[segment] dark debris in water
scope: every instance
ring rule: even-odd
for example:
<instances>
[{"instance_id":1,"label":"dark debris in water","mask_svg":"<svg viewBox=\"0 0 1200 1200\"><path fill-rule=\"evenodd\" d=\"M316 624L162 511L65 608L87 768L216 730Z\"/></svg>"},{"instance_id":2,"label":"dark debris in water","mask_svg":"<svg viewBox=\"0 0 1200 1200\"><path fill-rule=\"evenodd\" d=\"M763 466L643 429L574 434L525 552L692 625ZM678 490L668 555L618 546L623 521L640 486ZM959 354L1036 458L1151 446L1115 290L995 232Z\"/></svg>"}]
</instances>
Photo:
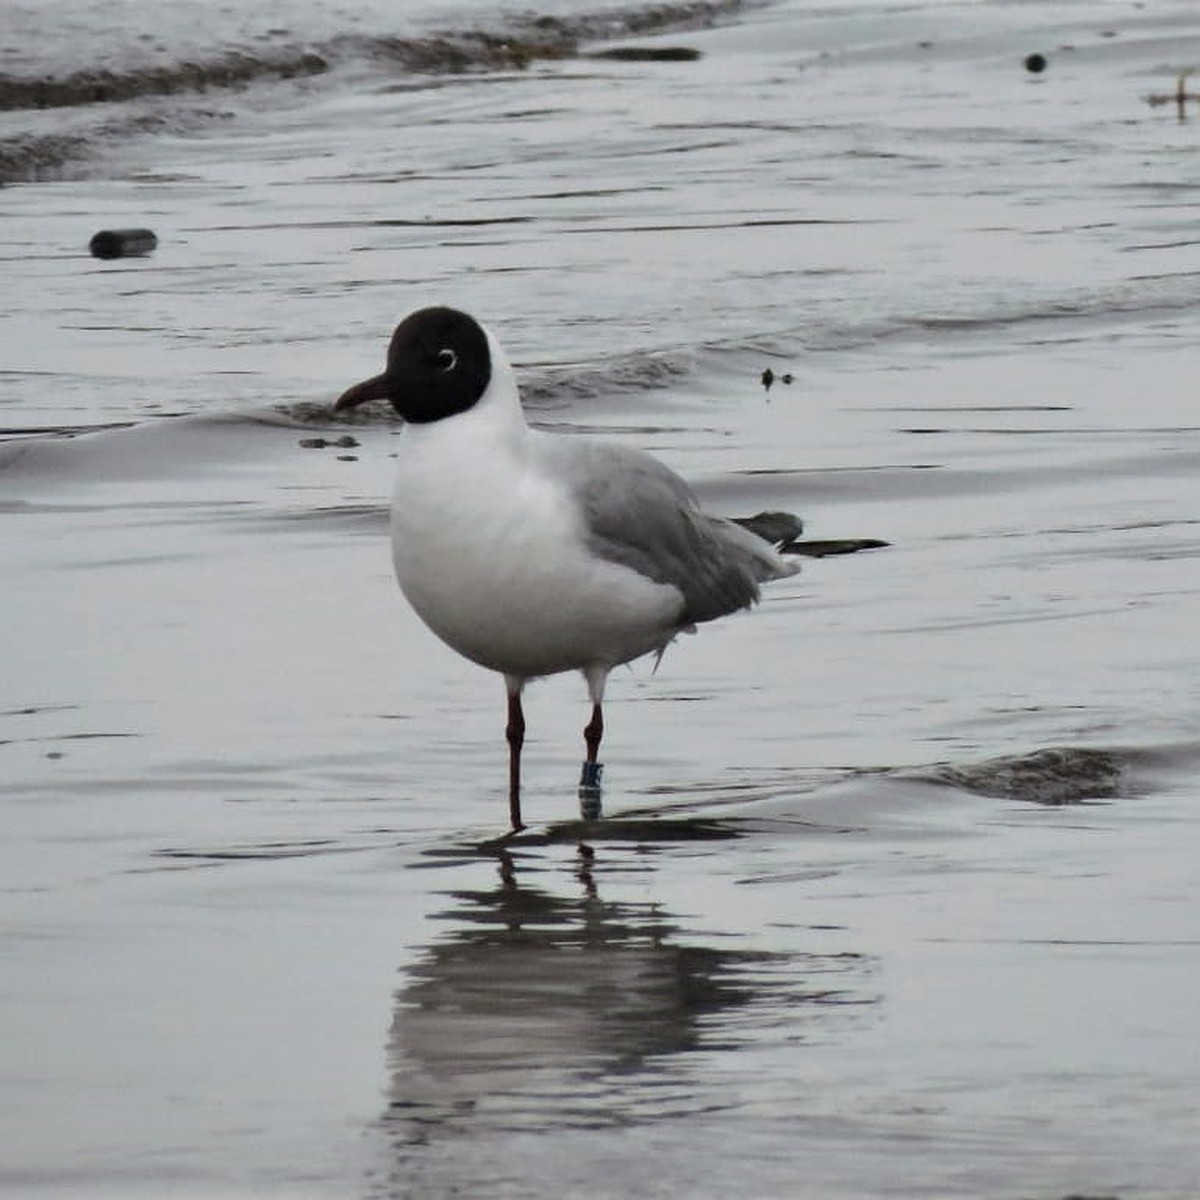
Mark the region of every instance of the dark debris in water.
<instances>
[{"instance_id":1,"label":"dark debris in water","mask_svg":"<svg viewBox=\"0 0 1200 1200\"><path fill-rule=\"evenodd\" d=\"M298 445L302 448L320 449L325 448L341 448L345 449L358 447L360 444L357 439L350 435L343 435L336 438L326 438L321 436L301 438Z\"/></svg>"},{"instance_id":2,"label":"dark debris in water","mask_svg":"<svg viewBox=\"0 0 1200 1200\"><path fill-rule=\"evenodd\" d=\"M680 46L668 47L647 47L629 46L627 47L615 47L589 53L585 57L604 60L641 63L642 62L685 62L696 61L701 58L701 52L693 48Z\"/></svg>"},{"instance_id":3,"label":"dark debris in water","mask_svg":"<svg viewBox=\"0 0 1200 1200\"><path fill-rule=\"evenodd\" d=\"M1176 106L1177 116L1180 121L1187 120L1187 106L1190 101L1200 105L1200 93L1189 92L1187 88L1188 79L1193 73L1194 68L1187 68L1177 76L1175 90L1169 94L1155 93L1147 97L1147 101L1152 108L1172 103Z\"/></svg>"},{"instance_id":4,"label":"dark debris in water","mask_svg":"<svg viewBox=\"0 0 1200 1200\"><path fill-rule=\"evenodd\" d=\"M145 228L99 230L89 241L89 252L95 257L103 259L114 259L124 257L143 257L152 253L157 247L158 239L153 231Z\"/></svg>"}]
</instances>

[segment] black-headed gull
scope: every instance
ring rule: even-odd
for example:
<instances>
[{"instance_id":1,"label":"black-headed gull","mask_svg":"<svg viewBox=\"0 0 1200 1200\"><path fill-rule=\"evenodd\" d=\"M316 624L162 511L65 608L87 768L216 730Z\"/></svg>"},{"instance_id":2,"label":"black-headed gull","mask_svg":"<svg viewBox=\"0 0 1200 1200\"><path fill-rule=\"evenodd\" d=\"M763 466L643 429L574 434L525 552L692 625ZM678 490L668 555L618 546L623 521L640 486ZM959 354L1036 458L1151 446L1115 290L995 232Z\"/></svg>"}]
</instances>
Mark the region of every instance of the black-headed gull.
<instances>
[{"instance_id":1,"label":"black-headed gull","mask_svg":"<svg viewBox=\"0 0 1200 1200\"><path fill-rule=\"evenodd\" d=\"M525 726L520 694L528 679L573 670L583 672L592 705L579 796L598 801L601 766L597 760L603 729L602 702L607 678L613 667L651 653L660 655L679 632L756 603L760 583L792 575L799 569L762 538L733 522L705 515L685 482L648 453L581 437L531 430L524 420L514 373L496 337L469 316L452 308L431 307L412 313L394 330L384 372L345 391L334 405L340 411L374 399L387 399L406 422L398 441L392 520L393 561L400 588L420 618L448 645L469 659L504 676L508 696L509 797L512 828L521 830L520 762Z\"/></svg>"}]
</instances>

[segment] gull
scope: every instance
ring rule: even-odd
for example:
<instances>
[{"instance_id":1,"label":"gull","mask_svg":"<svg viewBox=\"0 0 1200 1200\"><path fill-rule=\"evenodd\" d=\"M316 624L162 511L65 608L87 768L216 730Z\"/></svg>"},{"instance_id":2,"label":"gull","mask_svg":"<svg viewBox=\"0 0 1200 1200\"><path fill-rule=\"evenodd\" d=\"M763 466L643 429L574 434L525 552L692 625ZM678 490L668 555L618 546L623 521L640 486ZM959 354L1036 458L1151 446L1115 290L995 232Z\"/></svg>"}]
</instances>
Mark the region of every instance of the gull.
<instances>
[{"instance_id":1,"label":"gull","mask_svg":"<svg viewBox=\"0 0 1200 1200\"><path fill-rule=\"evenodd\" d=\"M387 400L405 421L399 438L391 515L393 564L402 593L428 628L460 655L503 676L506 685L509 813L513 833L521 831L521 753L526 729L521 694L528 680L577 669L585 680L592 714L583 732L586 754L579 787L585 815L599 815L604 691L612 668L649 654L660 657L678 633L757 603L762 583L796 574L800 567L782 557L768 540L736 522L705 514L687 483L649 453L584 437L536 430L525 422L514 372L496 336L469 315L448 307L428 307L409 314L393 331L384 372L348 388L334 403L339 412L372 400ZM783 519L785 540L799 531L799 522L783 513Z\"/></svg>"}]
</instances>

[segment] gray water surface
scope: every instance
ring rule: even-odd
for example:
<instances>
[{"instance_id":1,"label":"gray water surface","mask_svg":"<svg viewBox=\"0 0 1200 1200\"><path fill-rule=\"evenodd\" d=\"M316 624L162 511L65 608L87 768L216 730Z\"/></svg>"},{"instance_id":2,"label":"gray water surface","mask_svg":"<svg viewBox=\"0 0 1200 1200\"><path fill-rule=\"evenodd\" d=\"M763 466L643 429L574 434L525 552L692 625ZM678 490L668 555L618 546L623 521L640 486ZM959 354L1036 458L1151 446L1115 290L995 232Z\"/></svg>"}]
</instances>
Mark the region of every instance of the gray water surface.
<instances>
[{"instance_id":1,"label":"gray water surface","mask_svg":"<svg viewBox=\"0 0 1200 1200\"><path fill-rule=\"evenodd\" d=\"M202 17L153 12L158 48L139 57L90 4L19 5L31 72L74 79L82 27L120 77L251 45L316 47L331 60L322 73L116 101L5 113L1 136L29 151L1 194L0 250L9 301L0 315L0 536L5 565L0 721L4 962L0 982L0 1190L13 1196L550 1197L1193 1197L1200 1193L1200 920L1196 798L1200 766L1200 424L1195 416L1200 259L1195 223L1200 110L1152 104L1200 54L1200 26L1190 5L788 3L679 12L665 25L577 12L560 56L412 64L382 51L387 11L280 6L281 17L228 5L229 46ZM395 321L425 303L456 303L490 324L517 362L531 421L648 448L688 477L713 511L795 510L813 539L876 537L888 548L809 562L761 604L613 677L607 709L605 819L580 837L575 792L587 699L578 678L548 679L528 691L526 835L498 848L506 822L502 684L441 646L406 608L390 576L385 507L398 428L380 411L334 420L332 398L378 367ZM389 32L422 43L530 28L529 18L466 4L415 9ZM154 256L105 263L86 257L93 231L132 224L157 231ZM695 49L700 57L620 62L591 52L626 45ZM86 132L51 153L55 124Z\"/></svg>"}]
</instances>

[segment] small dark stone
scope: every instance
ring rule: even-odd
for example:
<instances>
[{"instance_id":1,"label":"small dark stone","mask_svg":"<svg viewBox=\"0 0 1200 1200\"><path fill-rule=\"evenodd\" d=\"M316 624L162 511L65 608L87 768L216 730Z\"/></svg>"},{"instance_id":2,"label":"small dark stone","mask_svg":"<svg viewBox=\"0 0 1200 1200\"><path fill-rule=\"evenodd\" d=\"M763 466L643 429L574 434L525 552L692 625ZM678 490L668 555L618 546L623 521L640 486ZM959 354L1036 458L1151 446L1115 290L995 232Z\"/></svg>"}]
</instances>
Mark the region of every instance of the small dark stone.
<instances>
[{"instance_id":1,"label":"small dark stone","mask_svg":"<svg viewBox=\"0 0 1200 1200\"><path fill-rule=\"evenodd\" d=\"M769 391L775 380L774 372L769 366L761 373L761 381L765 390Z\"/></svg>"},{"instance_id":2,"label":"small dark stone","mask_svg":"<svg viewBox=\"0 0 1200 1200\"><path fill-rule=\"evenodd\" d=\"M786 385L790 385L793 381L794 377L791 373L785 373L781 378L782 383Z\"/></svg>"},{"instance_id":3,"label":"small dark stone","mask_svg":"<svg viewBox=\"0 0 1200 1200\"><path fill-rule=\"evenodd\" d=\"M1041 73L1047 67L1047 60L1041 53L1030 53L1024 60L1024 65L1027 71L1034 74Z\"/></svg>"},{"instance_id":4,"label":"small dark stone","mask_svg":"<svg viewBox=\"0 0 1200 1200\"><path fill-rule=\"evenodd\" d=\"M351 448L358 447L360 444L356 438L350 435L341 435L333 444L340 448Z\"/></svg>"},{"instance_id":5,"label":"small dark stone","mask_svg":"<svg viewBox=\"0 0 1200 1200\"><path fill-rule=\"evenodd\" d=\"M330 445L329 441L322 437L300 438L299 445L303 448L324 448Z\"/></svg>"},{"instance_id":6,"label":"small dark stone","mask_svg":"<svg viewBox=\"0 0 1200 1200\"><path fill-rule=\"evenodd\" d=\"M136 228L136 229L101 230L92 237L89 244L89 251L93 256L103 259L144 256L153 252L157 245L157 237L152 230Z\"/></svg>"}]
</instances>

